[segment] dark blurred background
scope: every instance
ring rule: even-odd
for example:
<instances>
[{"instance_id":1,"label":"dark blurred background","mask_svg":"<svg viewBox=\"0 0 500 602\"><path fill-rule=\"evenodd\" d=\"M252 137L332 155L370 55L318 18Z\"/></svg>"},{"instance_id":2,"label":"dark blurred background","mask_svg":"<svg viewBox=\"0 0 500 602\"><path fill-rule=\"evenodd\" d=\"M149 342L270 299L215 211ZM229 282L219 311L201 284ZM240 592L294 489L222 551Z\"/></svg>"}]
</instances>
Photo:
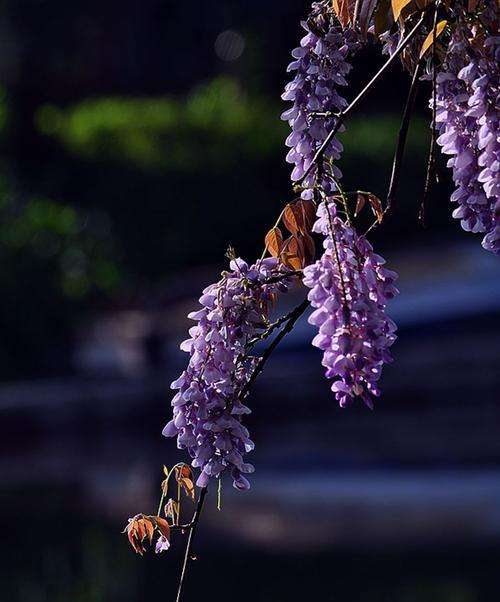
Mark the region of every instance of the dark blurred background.
<instances>
[{"instance_id":1,"label":"dark blurred background","mask_svg":"<svg viewBox=\"0 0 500 602\"><path fill-rule=\"evenodd\" d=\"M307 13L308 3L297 0L271 3L260 0L190 4L156 0L71 3L58 0L4 0L0 6L0 414L2 430L0 467L2 600L9 602L136 602L151 598L173 601L184 541L178 535L170 552L137 558L120 532L130 515L155 512L163 465L186 459L160 432L170 414L168 382L182 370L186 357L177 350L199 290L218 278L229 243L249 260L261 254L263 235L292 196L283 142L288 128L279 119L289 53L301 35L298 22ZM323 378L319 353L310 346L311 331L303 321L283 345L254 389L249 427L258 446L251 459L257 468L250 493L237 493L226 483L219 513L213 493L209 495L186 599L257 601L332 600L351 602L493 602L500 599L500 397L500 261L481 249L479 239L462 231L450 215L450 179L442 165L427 207L425 228L416 220L423 193L429 136L428 87L423 84L410 133L396 214L371 240L400 274L401 294L390 310L401 328L393 365L385 370L382 395L373 413L363 407L338 410ZM379 83L346 126L342 166L346 187L385 195L408 78L397 66ZM358 55L347 96L352 98L383 60L373 48ZM285 311L304 295L299 291L284 300Z\"/></svg>"}]
</instances>

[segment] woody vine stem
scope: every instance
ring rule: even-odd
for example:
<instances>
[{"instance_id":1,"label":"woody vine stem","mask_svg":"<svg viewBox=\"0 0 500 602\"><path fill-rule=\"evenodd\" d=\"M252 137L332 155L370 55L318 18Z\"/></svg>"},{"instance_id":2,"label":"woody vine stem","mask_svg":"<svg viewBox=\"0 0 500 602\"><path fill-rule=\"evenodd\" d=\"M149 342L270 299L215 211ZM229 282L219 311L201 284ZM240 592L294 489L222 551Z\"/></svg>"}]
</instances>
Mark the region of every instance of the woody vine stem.
<instances>
[{"instance_id":1,"label":"woody vine stem","mask_svg":"<svg viewBox=\"0 0 500 602\"><path fill-rule=\"evenodd\" d=\"M401 42L397 49L349 105L339 114L335 125L330 131L324 142L317 152L309 169L305 173L302 179L305 179L314 166L319 166L323 159L324 152L344 121L351 112L376 84L404 50L419 31L425 20L425 14L423 14L417 23ZM309 301L305 299L281 321L281 318L278 322L284 325L267 349L263 353L258 363L240 394L240 400L246 397L255 382L264 369L265 365L282 340L292 331L296 323L309 306ZM179 584L176 598L176 602L181 602L189 567L194 560L193 551L196 529L200 519L208 489L204 486L200 492L196 508L191 522L187 527L189 532ZM403 122L407 119L406 110Z\"/></svg>"}]
</instances>

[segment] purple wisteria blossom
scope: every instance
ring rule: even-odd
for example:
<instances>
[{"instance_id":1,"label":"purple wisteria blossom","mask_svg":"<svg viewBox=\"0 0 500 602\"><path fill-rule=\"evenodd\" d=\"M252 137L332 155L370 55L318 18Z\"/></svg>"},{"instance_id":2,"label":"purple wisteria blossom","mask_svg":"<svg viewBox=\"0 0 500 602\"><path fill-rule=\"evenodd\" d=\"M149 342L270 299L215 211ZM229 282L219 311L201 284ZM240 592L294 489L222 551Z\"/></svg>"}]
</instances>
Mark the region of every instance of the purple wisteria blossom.
<instances>
[{"instance_id":1,"label":"purple wisteria blossom","mask_svg":"<svg viewBox=\"0 0 500 602\"><path fill-rule=\"evenodd\" d=\"M288 71L295 72L295 78L287 84L282 99L293 102L293 106L282 114L282 119L287 120L292 130L285 143L290 149L286 160L294 165L291 178L295 182L300 181L312 163L314 155L336 123L336 114L347 107L347 101L337 91L338 87L347 85L346 76L352 68L346 58L355 52L360 45L357 34L350 28L343 30L335 21L332 13L324 2L314 2L308 21L301 23L307 33L302 39L299 47L293 50L292 55L294 59L288 67ZM326 193L336 190L334 178L341 178L341 171L330 162L339 159L343 149L342 144L334 138L324 154L324 166L321 184ZM303 182L304 187L303 198L312 199L312 191L317 179L318 171L315 166Z\"/></svg>"},{"instance_id":2,"label":"purple wisteria blossom","mask_svg":"<svg viewBox=\"0 0 500 602\"><path fill-rule=\"evenodd\" d=\"M384 364L393 360L389 349L396 339L396 324L385 314L386 302L398 293L394 283L398 275L384 267L385 260L374 252L369 242L338 217L333 203L329 204L330 219L324 202L318 208L318 219L314 227L315 231L325 235L323 255L317 262L304 270L304 284L311 289L308 296L314 310L308 321L320 331L312 342L324 352L322 362L326 369L326 378L335 380L331 387L340 405L345 408L355 397L361 397L368 407L373 408L372 396L380 396L378 382Z\"/></svg>"},{"instance_id":3,"label":"purple wisteria blossom","mask_svg":"<svg viewBox=\"0 0 500 602\"><path fill-rule=\"evenodd\" d=\"M450 155L447 165L452 168L454 181L457 187L450 200L458 204L452 215L461 220L462 227L467 231L486 234L482 244L485 249L500 255L500 147L498 131L498 116L500 96L499 51L500 37L488 36L480 41L465 21L458 23L454 32L441 70L437 76L436 105L436 119L439 136L437 140L444 154Z\"/></svg>"},{"instance_id":4,"label":"purple wisteria blossom","mask_svg":"<svg viewBox=\"0 0 500 602\"><path fill-rule=\"evenodd\" d=\"M250 266L239 258L230 262L230 272L223 272L221 280L205 289L200 299L201 309L189 314L189 318L197 322L189 331L190 338L181 344L181 349L190 354L188 367L170 387L179 391L172 400L173 418L163 429L164 436L177 436L178 448L187 450L192 459L192 466L201 469L197 482L198 487L206 487L211 477L218 477L224 471L230 471L234 487L242 490L250 488L244 474L254 472L254 467L245 461L245 455L255 447L242 423L242 416L251 412L241 401L241 394L259 359L249 354L248 343L267 325L267 313L276 293L287 291L286 271L275 258L269 258Z\"/></svg>"}]
</instances>

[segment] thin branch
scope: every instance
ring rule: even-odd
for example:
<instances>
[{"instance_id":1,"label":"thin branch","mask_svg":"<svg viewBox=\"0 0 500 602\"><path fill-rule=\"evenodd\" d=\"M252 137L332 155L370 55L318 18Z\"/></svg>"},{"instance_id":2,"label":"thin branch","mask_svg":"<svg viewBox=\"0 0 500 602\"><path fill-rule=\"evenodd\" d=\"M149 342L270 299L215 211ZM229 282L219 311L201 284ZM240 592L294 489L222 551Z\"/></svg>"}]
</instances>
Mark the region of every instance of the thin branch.
<instances>
[{"instance_id":1,"label":"thin branch","mask_svg":"<svg viewBox=\"0 0 500 602\"><path fill-rule=\"evenodd\" d=\"M402 161L403 157L412 113L418 88L420 76L423 70L424 62L420 59L415 69L407 98L401 123L393 163L390 183L386 203L386 208L385 212L390 212L396 207L396 196L400 178Z\"/></svg>"},{"instance_id":2,"label":"thin branch","mask_svg":"<svg viewBox=\"0 0 500 602\"><path fill-rule=\"evenodd\" d=\"M188 566L193 559L192 554L192 550L196 529L203 507L204 502L207 492L207 488L205 487L201 489L196 509L189 527L189 534L183 564L180 580L177 593L176 602L180 602L186 577Z\"/></svg>"},{"instance_id":3,"label":"thin branch","mask_svg":"<svg viewBox=\"0 0 500 602\"><path fill-rule=\"evenodd\" d=\"M243 388L239 396L240 400L243 400L249 391L251 387L264 368L269 358L285 336L292 331L295 324L300 317L305 311L309 305L307 297L303 302L294 309L288 316L288 320L284 328L277 334L275 338L269 346L264 352L246 384Z\"/></svg>"},{"instance_id":4,"label":"thin branch","mask_svg":"<svg viewBox=\"0 0 500 602\"><path fill-rule=\"evenodd\" d=\"M330 131L322 144L316 152L310 166L305 172L300 181L305 180L315 166L319 164L326 150L339 130L344 121L380 78L399 56L419 31L425 21L425 12L416 24L403 40L402 40L394 53L372 78L348 106L346 109L339 114L335 125Z\"/></svg>"},{"instance_id":5,"label":"thin branch","mask_svg":"<svg viewBox=\"0 0 500 602\"><path fill-rule=\"evenodd\" d=\"M268 325L268 327L261 333L251 338L246 346L251 347L257 343L264 340L270 336L275 330L279 328L285 323L295 316L296 307L285 315L280 317L274 322Z\"/></svg>"},{"instance_id":6,"label":"thin branch","mask_svg":"<svg viewBox=\"0 0 500 602\"><path fill-rule=\"evenodd\" d=\"M437 1L434 10L433 33L432 62L432 112L431 135L431 139L428 159L426 173L426 178L423 196L420 207L419 218L423 225L425 225L425 211L430 191L431 183L432 178L435 172L435 156L436 126L436 120L437 102L436 95L437 73L436 64L437 60L436 53L437 21L439 1Z\"/></svg>"}]
</instances>

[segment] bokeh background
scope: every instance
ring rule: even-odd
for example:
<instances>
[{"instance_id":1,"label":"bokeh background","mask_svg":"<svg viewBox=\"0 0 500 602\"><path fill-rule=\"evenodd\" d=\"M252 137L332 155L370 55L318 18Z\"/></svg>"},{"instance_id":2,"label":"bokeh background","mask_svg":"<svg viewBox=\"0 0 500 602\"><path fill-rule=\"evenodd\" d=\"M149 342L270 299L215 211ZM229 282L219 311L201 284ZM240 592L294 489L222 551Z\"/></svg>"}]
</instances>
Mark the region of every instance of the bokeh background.
<instances>
[{"instance_id":1,"label":"bokeh background","mask_svg":"<svg viewBox=\"0 0 500 602\"><path fill-rule=\"evenodd\" d=\"M298 23L308 11L308 2L228 1L197 3L150 0L66 2L58 0L6 0L0 4L0 445L1 599L10 602L138 602L146 599L173 600L184 541L177 535L168 554L137 558L120 532L129 516L156 511L163 465L186 459L160 432L170 413L168 384L184 366L185 356L177 350L199 290L218 277L228 244L249 260L261 254L263 235L292 196L283 142L288 130L279 118L289 53L301 35ZM400 327L394 362L383 374L383 394L373 413L361 406L341 411L331 397L307 324L302 321L276 354L252 393L249 425L258 447L251 458L257 469L249 493L237 493L226 482L220 513L212 491L201 526L186 598L225 601L337 600L344 602L491 602L499 600L500 522L500 262L480 248L479 239L463 232L450 216L451 183L441 160L440 181L432 189L424 226L416 220L423 192L429 135L426 83L419 96L409 139L396 215L371 238L400 276L401 294L390 310ZM348 123L342 165L347 189L366 189L385 196L408 79L397 66L379 83ZM348 94L351 99L382 61L374 49L358 55ZM283 301L285 311L304 294L300 290Z\"/></svg>"}]
</instances>

